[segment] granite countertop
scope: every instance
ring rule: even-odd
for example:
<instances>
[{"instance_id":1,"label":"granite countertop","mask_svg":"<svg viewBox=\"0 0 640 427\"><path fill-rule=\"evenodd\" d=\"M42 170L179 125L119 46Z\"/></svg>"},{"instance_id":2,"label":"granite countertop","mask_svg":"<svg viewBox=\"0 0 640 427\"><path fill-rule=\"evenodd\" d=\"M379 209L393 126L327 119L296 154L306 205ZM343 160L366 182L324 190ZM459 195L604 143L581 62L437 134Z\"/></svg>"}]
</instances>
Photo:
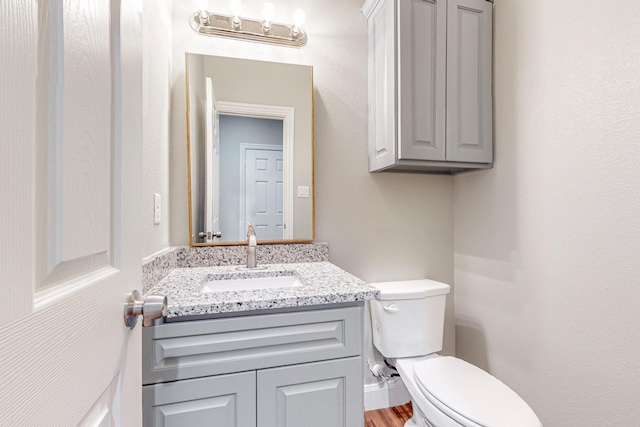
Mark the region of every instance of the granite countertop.
<instances>
[{"instance_id":1,"label":"granite countertop","mask_svg":"<svg viewBox=\"0 0 640 427\"><path fill-rule=\"evenodd\" d=\"M175 269L166 277L152 288L147 293L165 295L168 300L167 318L273 309L353 302L375 299L380 295L378 290L329 262L309 262L305 263L267 264L265 270L241 271L235 266L225 266ZM295 287L201 293L202 286L207 281L215 279L232 279L258 277L290 276L295 274L303 285Z\"/></svg>"}]
</instances>

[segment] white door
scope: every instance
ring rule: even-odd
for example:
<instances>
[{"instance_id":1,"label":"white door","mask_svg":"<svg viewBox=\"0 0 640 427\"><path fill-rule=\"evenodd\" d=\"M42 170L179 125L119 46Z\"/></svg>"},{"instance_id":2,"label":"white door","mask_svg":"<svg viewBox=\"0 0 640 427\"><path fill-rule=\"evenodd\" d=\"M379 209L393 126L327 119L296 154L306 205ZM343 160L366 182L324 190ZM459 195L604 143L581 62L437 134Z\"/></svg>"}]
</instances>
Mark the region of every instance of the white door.
<instances>
[{"instance_id":1,"label":"white door","mask_svg":"<svg viewBox=\"0 0 640 427\"><path fill-rule=\"evenodd\" d=\"M263 149L245 149L245 180L246 220L252 224L256 232L257 240L279 240L283 238L283 159L282 146L269 149L265 146Z\"/></svg>"},{"instance_id":2,"label":"white door","mask_svg":"<svg viewBox=\"0 0 640 427\"><path fill-rule=\"evenodd\" d=\"M140 207L142 134L141 47L140 16L129 1L73 0L16 0L0 2L0 134L0 269L2 282L0 304L0 426L141 426L140 326L131 332L124 324L122 314L126 294L141 285L141 240Z\"/></svg>"}]
</instances>

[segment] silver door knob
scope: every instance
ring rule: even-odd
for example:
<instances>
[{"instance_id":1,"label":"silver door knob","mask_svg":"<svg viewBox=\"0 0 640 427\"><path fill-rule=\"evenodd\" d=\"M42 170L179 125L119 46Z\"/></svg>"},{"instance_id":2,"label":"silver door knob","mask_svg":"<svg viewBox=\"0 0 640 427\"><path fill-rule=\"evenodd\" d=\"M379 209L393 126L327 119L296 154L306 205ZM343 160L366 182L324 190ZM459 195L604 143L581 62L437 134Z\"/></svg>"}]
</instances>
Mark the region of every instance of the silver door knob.
<instances>
[{"instance_id":1,"label":"silver door knob","mask_svg":"<svg viewBox=\"0 0 640 427\"><path fill-rule=\"evenodd\" d=\"M130 293L125 302L124 307L124 322L126 326L132 329L136 326L138 318L141 314L143 317L143 326L152 326L155 319L158 319L166 316L167 308L167 300L166 296L158 295L149 295L142 301L138 291L135 290Z\"/></svg>"}]
</instances>

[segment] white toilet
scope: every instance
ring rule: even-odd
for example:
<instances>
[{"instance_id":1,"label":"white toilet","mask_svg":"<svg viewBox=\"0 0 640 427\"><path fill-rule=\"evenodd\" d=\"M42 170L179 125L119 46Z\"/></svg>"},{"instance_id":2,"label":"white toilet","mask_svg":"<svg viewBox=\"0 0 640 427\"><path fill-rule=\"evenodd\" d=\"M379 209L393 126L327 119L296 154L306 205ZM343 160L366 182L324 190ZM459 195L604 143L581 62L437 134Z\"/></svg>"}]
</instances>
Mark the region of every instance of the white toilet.
<instances>
[{"instance_id":1,"label":"white toilet","mask_svg":"<svg viewBox=\"0 0 640 427\"><path fill-rule=\"evenodd\" d=\"M412 398L414 416L406 422L405 427L541 427L542 425L533 411L517 394L500 381L486 372L460 359L436 354L442 347L446 295L450 289L449 285L430 280L371 283L381 291L380 300L370 300L374 344L386 358L395 358L398 371Z\"/></svg>"}]
</instances>

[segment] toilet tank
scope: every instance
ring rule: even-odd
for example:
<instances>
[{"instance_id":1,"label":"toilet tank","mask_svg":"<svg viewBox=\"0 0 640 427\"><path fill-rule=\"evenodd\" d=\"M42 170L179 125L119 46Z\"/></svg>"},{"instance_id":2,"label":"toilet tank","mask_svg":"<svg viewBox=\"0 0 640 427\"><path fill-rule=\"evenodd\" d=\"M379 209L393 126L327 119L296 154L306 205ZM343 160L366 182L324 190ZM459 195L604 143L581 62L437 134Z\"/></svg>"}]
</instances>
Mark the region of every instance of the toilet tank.
<instances>
[{"instance_id":1,"label":"toilet tank","mask_svg":"<svg viewBox=\"0 0 640 427\"><path fill-rule=\"evenodd\" d=\"M381 294L379 299L370 301L374 345L386 358L399 358L421 356L441 351L442 347L446 296L450 290L449 285L431 280L421 280L369 283L379 289Z\"/></svg>"}]
</instances>

